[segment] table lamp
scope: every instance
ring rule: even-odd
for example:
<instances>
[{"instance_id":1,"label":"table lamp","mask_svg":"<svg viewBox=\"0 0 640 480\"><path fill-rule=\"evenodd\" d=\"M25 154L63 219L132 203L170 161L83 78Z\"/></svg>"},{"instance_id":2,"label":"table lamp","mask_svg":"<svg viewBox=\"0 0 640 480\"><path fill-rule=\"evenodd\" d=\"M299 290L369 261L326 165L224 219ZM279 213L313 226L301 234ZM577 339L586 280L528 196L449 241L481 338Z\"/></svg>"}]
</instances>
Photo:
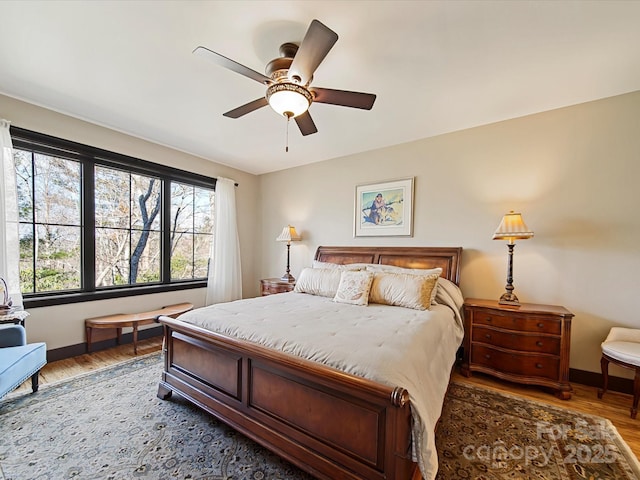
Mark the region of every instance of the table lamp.
<instances>
[{"instance_id":1,"label":"table lamp","mask_svg":"<svg viewBox=\"0 0 640 480\"><path fill-rule=\"evenodd\" d=\"M512 211L504 215L501 222L493 236L493 240L507 240L508 251L508 270L507 277L506 292L500 297L499 304L520 306L517 296L513 292L514 288L513 283L513 251L516 239L528 239L533 237L533 232L530 231L524 222L520 213L515 213Z\"/></svg>"},{"instance_id":2,"label":"table lamp","mask_svg":"<svg viewBox=\"0 0 640 480\"><path fill-rule=\"evenodd\" d=\"M287 259L286 272L281 278L281 280L289 282L294 282L295 278L290 274L290 245L292 241L298 241L301 239L293 226L289 225L284 227L280 235L276 239L276 241L287 242Z\"/></svg>"}]
</instances>

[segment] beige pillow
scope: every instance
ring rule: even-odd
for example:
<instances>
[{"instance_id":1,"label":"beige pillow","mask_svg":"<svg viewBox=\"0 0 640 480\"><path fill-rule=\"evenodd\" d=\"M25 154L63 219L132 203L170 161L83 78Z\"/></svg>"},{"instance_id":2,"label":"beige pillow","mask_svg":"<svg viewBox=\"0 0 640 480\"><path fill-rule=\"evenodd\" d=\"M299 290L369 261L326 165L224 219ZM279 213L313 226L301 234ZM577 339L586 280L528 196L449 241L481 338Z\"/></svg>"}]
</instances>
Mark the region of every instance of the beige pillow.
<instances>
[{"instance_id":1,"label":"beige pillow","mask_svg":"<svg viewBox=\"0 0 640 480\"><path fill-rule=\"evenodd\" d=\"M334 298L334 302L356 305L367 305L371 286L373 278L373 273L365 271L351 271L345 270L341 272L339 286Z\"/></svg>"},{"instance_id":2,"label":"beige pillow","mask_svg":"<svg viewBox=\"0 0 640 480\"><path fill-rule=\"evenodd\" d=\"M398 273L375 273L369 296L369 302L374 303L392 305L421 310L429 309L432 302L432 297L435 295L439 274L435 273L428 275L418 275Z\"/></svg>"},{"instance_id":3,"label":"beige pillow","mask_svg":"<svg viewBox=\"0 0 640 480\"><path fill-rule=\"evenodd\" d=\"M313 262L313 269L348 270L353 271L360 270L364 270L366 265L362 264L347 264L345 265L326 262L322 262L315 260Z\"/></svg>"},{"instance_id":4,"label":"beige pillow","mask_svg":"<svg viewBox=\"0 0 640 480\"><path fill-rule=\"evenodd\" d=\"M327 297L334 297L337 291L340 282L341 270L335 270L304 268L301 272L294 288L294 292L304 293Z\"/></svg>"},{"instance_id":5,"label":"beige pillow","mask_svg":"<svg viewBox=\"0 0 640 480\"><path fill-rule=\"evenodd\" d=\"M378 264L372 264L367 266L367 270L376 273L391 273L406 274L428 276L434 274L441 275L443 270L442 268L438 267L430 269L414 269L401 267L392 265ZM437 292L437 288L432 289L430 303L435 305L435 297Z\"/></svg>"},{"instance_id":6,"label":"beige pillow","mask_svg":"<svg viewBox=\"0 0 640 480\"><path fill-rule=\"evenodd\" d=\"M368 264L366 269L375 273L379 272L390 273L400 273L418 275L426 275L437 274L441 276L443 269L439 267L435 268L427 269L418 269L406 268L392 265L380 264Z\"/></svg>"}]
</instances>

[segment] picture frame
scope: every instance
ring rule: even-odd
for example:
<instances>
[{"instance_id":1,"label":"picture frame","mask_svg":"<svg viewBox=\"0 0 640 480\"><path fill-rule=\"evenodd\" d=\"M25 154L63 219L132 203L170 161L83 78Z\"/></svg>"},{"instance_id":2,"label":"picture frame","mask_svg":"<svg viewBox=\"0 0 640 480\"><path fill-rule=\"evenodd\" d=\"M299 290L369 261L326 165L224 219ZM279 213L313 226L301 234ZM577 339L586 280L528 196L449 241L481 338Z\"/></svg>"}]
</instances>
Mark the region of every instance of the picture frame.
<instances>
[{"instance_id":1,"label":"picture frame","mask_svg":"<svg viewBox=\"0 0 640 480\"><path fill-rule=\"evenodd\" d=\"M382 236L413 236L413 191L414 177L409 178L357 185L355 195L354 236L359 237Z\"/></svg>"}]
</instances>

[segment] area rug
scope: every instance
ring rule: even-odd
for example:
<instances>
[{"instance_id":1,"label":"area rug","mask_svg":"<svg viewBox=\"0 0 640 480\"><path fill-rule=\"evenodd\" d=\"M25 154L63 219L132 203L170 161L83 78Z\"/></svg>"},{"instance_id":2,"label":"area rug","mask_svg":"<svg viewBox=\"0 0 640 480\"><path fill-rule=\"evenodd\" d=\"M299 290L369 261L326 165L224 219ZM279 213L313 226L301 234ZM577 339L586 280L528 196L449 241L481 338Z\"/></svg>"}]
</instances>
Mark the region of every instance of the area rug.
<instances>
[{"instance_id":1,"label":"area rug","mask_svg":"<svg viewBox=\"0 0 640 480\"><path fill-rule=\"evenodd\" d=\"M120 479L307 480L311 477L175 395L166 402L155 397L162 364L158 353L50 386L45 385L35 394L19 394L0 403L0 480ZM601 418L574 414L569 411L527 402L479 388L451 384L437 434L440 462L439 479L635 479L640 477L634 458L608 421Z\"/></svg>"},{"instance_id":2,"label":"area rug","mask_svg":"<svg viewBox=\"0 0 640 480\"><path fill-rule=\"evenodd\" d=\"M561 480L640 479L640 463L609 420L523 399L519 397L497 393L481 388L452 383L449 388L436 435L439 461L438 480L461 479L494 480L532 479Z\"/></svg>"}]
</instances>

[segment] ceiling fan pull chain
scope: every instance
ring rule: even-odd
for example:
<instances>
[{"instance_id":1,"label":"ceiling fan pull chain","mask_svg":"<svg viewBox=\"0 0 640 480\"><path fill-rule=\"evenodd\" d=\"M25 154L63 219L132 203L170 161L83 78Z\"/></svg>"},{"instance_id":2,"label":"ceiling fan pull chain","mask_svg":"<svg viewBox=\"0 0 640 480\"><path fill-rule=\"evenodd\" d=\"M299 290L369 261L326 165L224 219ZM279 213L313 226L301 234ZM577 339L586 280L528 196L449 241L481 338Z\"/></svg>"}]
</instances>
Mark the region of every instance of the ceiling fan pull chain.
<instances>
[{"instance_id":1,"label":"ceiling fan pull chain","mask_svg":"<svg viewBox=\"0 0 640 480\"><path fill-rule=\"evenodd\" d=\"M289 129L289 125L291 116L285 114L285 115L287 119L286 130L286 143L285 152L288 153L289 149L288 145Z\"/></svg>"}]
</instances>

